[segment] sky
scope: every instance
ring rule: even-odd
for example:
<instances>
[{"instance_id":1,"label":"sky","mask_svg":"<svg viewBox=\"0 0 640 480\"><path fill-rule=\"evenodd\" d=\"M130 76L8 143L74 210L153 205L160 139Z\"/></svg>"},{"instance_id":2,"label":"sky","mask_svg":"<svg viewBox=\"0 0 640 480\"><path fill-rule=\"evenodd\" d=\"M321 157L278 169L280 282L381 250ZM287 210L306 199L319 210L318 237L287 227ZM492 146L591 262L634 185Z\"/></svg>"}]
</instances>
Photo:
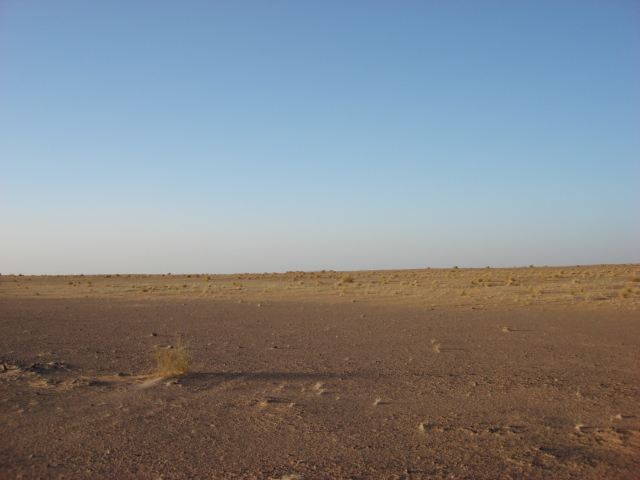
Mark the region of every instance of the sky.
<instances>
[{"instance_id":1,"label":"sky","mask_svg":"<svg viewBox=\"0 0 640 480\"><path fill-rule=\"evenodd\" d=\"M467 1L291 0L259 1L75 0L0 0L0 274L221 273L549 265L640 263L640 2L629 0Z\"/></svg>"}]
</instances>

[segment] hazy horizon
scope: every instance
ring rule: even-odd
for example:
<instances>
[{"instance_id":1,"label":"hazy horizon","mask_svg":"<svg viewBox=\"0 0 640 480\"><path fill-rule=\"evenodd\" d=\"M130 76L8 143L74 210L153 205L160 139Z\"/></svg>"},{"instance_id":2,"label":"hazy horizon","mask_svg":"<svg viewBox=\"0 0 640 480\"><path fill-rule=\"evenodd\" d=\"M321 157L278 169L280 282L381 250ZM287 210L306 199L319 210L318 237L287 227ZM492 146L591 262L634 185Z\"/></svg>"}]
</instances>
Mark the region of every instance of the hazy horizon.
<instances>
[{"instance_id":1,"label":"hazy horizon","mask_svg":"<svg viewBox=\"0 0 640 480\"><path fill-rule=\"evenodd\" d=\"M268 2L74 1L24 2L9 0L0 5L0 274L209 274L334 270L339 271L466 267L560 266L639 263L640 251L640 3L627 1L364 2Z\"/></svg>"},{"instance_id":2,"label":"hazy horizon","mask_svg":"<svg viewBox=\"0 0 640 480\"><path fill-rule=\"evenodd\" d=\"M138 276L159 277L208 276L263 275L283 275L297 273L343 273L360 272L364 273L377 272L389 272L441 270L484 270L488 269L493 270L508 270L534 268L566 269L579 268L621 267L628 266L639 267L639 263L628 263L626 264L605 264L583 265L525 265L506 267L493 267L489 266L481 267L428 267L399 269L347 270L335 270L331 269L313 270L296 270L265 272L250 272L252 271L220 273L201 271L176 273L172 272L160 273L136 272L104 272L86 273L80 272L61 274L24 274L16 272L0 272L0 276L15 277L90 277L115 276L124 278L129 276L134 277Z\"/></svg>"}]
</instances>

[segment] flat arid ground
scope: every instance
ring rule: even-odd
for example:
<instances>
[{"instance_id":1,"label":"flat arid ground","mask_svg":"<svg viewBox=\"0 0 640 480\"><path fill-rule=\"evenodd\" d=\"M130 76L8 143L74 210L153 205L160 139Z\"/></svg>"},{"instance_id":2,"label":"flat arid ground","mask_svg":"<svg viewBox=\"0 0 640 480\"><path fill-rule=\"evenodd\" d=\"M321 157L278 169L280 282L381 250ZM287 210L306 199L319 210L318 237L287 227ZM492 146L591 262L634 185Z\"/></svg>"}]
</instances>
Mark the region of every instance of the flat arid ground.
<instances>
[{"instance_id":1,"label":"flat arid ground","mask_svg":"<svg viewBox=\"0 0 640 480\"><path fill-rule=\"evenodd\" d=\"M283 479L640 479L640 265L634 265L339 272L291 272L281 274L205 275L0 276L0 478ZM158 377L154 356L169 351L190 354L190 373L177 377Z\"/></svg>"}]
</instances>

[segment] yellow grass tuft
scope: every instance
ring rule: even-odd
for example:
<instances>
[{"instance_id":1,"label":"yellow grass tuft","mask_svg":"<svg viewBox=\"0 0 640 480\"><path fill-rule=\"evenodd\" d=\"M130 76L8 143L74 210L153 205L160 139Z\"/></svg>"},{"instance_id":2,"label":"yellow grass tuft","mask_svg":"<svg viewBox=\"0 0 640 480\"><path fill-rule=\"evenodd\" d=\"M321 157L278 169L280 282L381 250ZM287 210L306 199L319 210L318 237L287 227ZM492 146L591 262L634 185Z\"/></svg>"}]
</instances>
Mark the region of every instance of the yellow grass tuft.
<instances>
[{"instance_id":1,"label":"yellow grass tuft","mask_svg":"<svg viewBox=\"0 0 640 480\"><path fill-rule=\"evenodd\" d=\"M153 353L157 364L155 373L159 376L164 377L175 377L184 375L188 373L190 368L191 355L187 348L181 344L180 338L178 339L176 347L159 348Z\"/></svg>"}]
</instances>

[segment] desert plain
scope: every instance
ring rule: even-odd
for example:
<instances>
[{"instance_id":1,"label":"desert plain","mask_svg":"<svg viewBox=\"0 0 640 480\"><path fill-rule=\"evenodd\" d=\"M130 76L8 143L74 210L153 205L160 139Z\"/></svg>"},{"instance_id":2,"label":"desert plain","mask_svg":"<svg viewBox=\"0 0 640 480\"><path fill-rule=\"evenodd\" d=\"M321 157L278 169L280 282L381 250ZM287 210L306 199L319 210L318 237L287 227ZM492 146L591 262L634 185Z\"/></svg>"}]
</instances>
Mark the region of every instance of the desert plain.
<instances>
[{"instance_id":1,"label":"desert plain","mask_svg":"<svg viewBox=\"0 0 640 480\"><path fill-rule=\"evenodd\" d=\"M222 275L152 275L0 276L0 478L103 479L267 479L290 480L335 479L640 479L640 264L582 266L339 272L331 271ZM157 356L170 351L182 354L190 369L182 375L158 374Z\"/></svg>"}]
</instances>

